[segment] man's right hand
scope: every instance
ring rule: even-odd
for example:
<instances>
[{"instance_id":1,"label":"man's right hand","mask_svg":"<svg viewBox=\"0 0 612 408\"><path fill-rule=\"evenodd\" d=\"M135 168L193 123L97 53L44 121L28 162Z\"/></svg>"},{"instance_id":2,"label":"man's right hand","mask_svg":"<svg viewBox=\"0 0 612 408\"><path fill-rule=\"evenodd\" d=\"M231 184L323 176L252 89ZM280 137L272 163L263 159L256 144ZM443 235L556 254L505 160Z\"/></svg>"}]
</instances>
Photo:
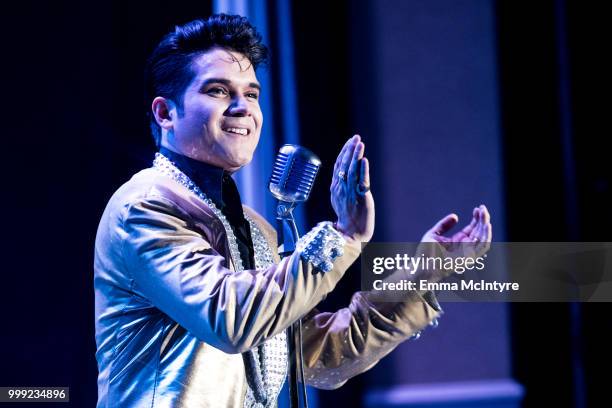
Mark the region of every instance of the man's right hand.
<instances>
[{"instance_id":1,"label":"man's right hand","mask_svg":"<svg viewBox=\"0 0 612 408\"><path fill-rule=\"evenodd\" d=\"M474 208L471 222L462 229L451 236L444 235L450 231L458 222L458 216L455 214L450 214L444 217L440 220L429 230L424 235L417 253L423 253L429 256L435 256L444 258L449 257L454 258L458 257L475 258L483 256L490 248L492 237L492 226L490 220L490 215L485 205L481 205L478 207ZM424 277L432 281L439 281L445 278L451 274L454 270L441 270L433 271L423 271Z\"/></svg>"}]
</instances>

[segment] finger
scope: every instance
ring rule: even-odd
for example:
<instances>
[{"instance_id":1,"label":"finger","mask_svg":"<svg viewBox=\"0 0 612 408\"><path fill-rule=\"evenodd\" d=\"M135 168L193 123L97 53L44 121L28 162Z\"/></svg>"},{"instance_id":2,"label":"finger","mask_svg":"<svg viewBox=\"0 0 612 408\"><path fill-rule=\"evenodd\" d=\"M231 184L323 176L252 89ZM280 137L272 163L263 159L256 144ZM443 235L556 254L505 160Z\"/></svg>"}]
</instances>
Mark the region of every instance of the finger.
<instances>
[{"instance_id":1,"label":"finger","mask_svg":"<svg viewBox=\"0 0 612 408\"><path fill-rule=\"evenodd\" d=\"M343 157L346 151L349 147L353 138L354 137L351 137L345 142L340 152L337 157L335 165L335 170L340 170L337 168L341 165Z\"/></svg>"},{"instance_id":2,"label":"finger","mask_svg":"<svg viewBox=\"0 0 612 408\"><path fill-rule=\"evenodd\" d=\"M462 231L466 236L470 236L473 232L477 224L479 215L478 214L478 208L475 207L473 211L473 216L469 225L466 226Z\"/></svg>"},{"instance_id":3,"label":"finger","mask_svg":"<svg viewBox=\"0 0 612 408\"><path fill-rule=\"evenodd\" d=\"M483 222L484 218L484 215L480 206L478 207L477 208L477 223L472 234L472 237L479 241L482 241L485 233L484 230L485 225L487 225Z\"/></svg>"},{"instance_id":4,"label":"finger","mask_svg":"<svg viewBox=\"0 0 612 408\"><path fill-rule=\"evenodd\" d=\"M484 241L485 240L487 242L492 242L492 225L493 224L489 223L486 225Z\"/></svg>"},{"instance_id":5,"label":"finger","mask_svg":"<svg viewBox=\"0 0 612 408\"><path fill-rule=\"evenodd\" d=\"M491 223L490 222L490 215L487 207L483 204L479 207L482 214L482 219L485 224Z\"/></svg>"},{"instance_id":6,"label":"finger","mask_svg":"<svg viewBox=\"0 0 612 408\"><path fill-rule=\"evenodd\" d=\"M334 167L334 174L336 174L340 170L340 166L342 162L342 160L347 149L349 148L352 138L349 138L345 143L342 148L336 160Z\"/></svg>"},{"instance_id":7,"label":"finger","mask_svg":"<svg viewBox=\"0 0 612 408\"><path fill-rule=\"evenodd\" d=\"M474 214L471 221L469 225L463 228L459 233L455 234L457 240L463 242L466 238L470 241L474 241L475 236L478 223L478 213L475 208L472 214Z\"/></svg>"},{"instance_id":8,"label":"finger","mask_svg":"<svg viewBox=\"0 0 612 408\"><path fill-rule=\"evenodd\" d=\"M481 205L480 208L481 217L479 222L480 226L479 236L478 236L481 241L490 242L492 237L492 227L490 221L490 215L485 205Z\"/></svg>"},{"instance_id":9,"label":"finger","mask_svg":"<svg viewBox=\"0 0 612 408\"><path fill-rule=\"evenodd\" d=\"M483 229L484 231L484 235L480 241L478 247L479 247L478 251L482 254L487 253L490 248L492 240L492 226L489 222Z\"/></svg>"},{"instance_id":10,"label":"finger","mask_svg":"<svg viewBox=\"0 0 612 408\"><path fill-rule=\"evenodd\" d=\"M458 216L455 214L449 214L436 223L436 224L432 229L433 233L440 235L449 231L452 227L456 225L458 221Z\"/></svg>"},{"instance_id":11,"label":"finger","mask_svg":"<svg viewBox=\"0 0 612 408\"><path fill-rule=\"evenodd\" d=\"M492 227L490 221L490 215L485 205L482 205L479 207L481 216L480 215L479 227L480 225L478 236L479 240L485 242L491 242L492 238Z\"/></svg>"},{"instance_id":12,"label":"finger","mask_svg":"<svg viewBox=\"0 0 612 408\"><path fill-rule=\"evenodd\" d=\"M347 149L344 151L340 167L339 166L338 171L343 171L348 172L348 168L355 148L360 139L358 135L356 135L348 141Z\"/></svg>"},{"instance_id":13,"label":"finger","mask_svg":"<svg viewBox=\"0 0 612 408\"><path fill-rule=\"evenodd\" d=\"M363 156L365 146L362 142L358 142L354 149L349 168L348 175L348 180L351 185L356 185L358 181L358 166L359 162Z\"/></svg>"},{"instance_id":14,"label":"finger","mask_svg":"<svg viewBox=\"0 0 612 408\"><path fill-rule=\"evenodd\" d=\"M369 163L368 159L365 157L361 159L360 166L360 174L359 183L366 187L370 187Z\"/></svg>"},{"instance_id":15,"label":"finger","mask_svg":"<svg viewBox=\"0 0 612 408\"><path fill-rule=\"evenodd\" d=\"M478 207L479 213L479 218L477 232L477 238L482 241L486 241L487 235L487 227L490 223L490 215L485 205L481 205Z\"/></svg>"}]
</instances>

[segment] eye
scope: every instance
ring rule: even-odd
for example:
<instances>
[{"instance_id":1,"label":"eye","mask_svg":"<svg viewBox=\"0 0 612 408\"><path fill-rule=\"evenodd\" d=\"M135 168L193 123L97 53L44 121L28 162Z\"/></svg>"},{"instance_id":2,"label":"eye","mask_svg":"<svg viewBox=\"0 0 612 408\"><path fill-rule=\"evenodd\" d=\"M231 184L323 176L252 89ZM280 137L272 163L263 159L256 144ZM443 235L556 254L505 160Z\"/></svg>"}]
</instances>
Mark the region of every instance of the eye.
<instances>
[{"instance_id":1,"label":"eye","mask_svg":"<svg viewBox=\"0 0 612 408\"><path fill-rule=\"evenodd\" d=\"M221 87L212 87L214 88L210 88L205 92L208 94L216 96L224 96L228 95L228 91L225 88Z\"/></svg>"},{"instance_id":2,"label":"eye","mask_svg":"<svg viewBox=\"0 0 612 408\"><path fill-rule=\"evenodd\" d=\"M259 93L257 92L248 92L245 96L249 98L257 100L259 97Z\"/></svg>"}]
</instances>

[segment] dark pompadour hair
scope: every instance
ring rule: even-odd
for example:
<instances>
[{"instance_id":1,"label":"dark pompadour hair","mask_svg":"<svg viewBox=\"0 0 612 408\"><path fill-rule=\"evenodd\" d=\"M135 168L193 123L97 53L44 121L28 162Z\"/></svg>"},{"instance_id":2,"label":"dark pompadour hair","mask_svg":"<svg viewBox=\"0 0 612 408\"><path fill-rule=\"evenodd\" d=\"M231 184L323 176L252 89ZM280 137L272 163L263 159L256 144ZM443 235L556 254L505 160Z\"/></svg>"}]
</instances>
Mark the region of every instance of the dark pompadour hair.
<instances>
[{"instance_id":1,"label":"dark pompadour hair","mask_svg":"<svg viewBox=\"0 0 612 408\"><path fill-rule=\"evenodd\" d=\"M268 62L269 49L262 43L262 38L253 25L244 17L237 15L215 14L206 19L198 19L180 26L176 26L174 31L166 35L157 46L147 61L145 73L147 105L157 96L161 96L171 100L175 103L180 114L183 107L183 93L194 77L195 73L192 69L192 63L195 57L215 47L222 47L245 55L255 68ZM161 129L149 109L150 124L153 137L158 147L161 141Z\"/></svg>"}]
</instances>

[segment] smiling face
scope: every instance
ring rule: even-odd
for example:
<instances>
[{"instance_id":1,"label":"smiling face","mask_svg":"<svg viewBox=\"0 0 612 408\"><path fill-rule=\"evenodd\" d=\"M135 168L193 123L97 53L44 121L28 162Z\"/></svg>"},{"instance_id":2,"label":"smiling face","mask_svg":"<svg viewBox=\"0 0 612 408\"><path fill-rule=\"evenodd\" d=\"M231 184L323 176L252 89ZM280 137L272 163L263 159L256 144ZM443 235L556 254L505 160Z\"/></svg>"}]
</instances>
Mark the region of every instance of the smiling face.
<instances>
[{"instance_id":1,"label":"smiling face","mask_svg":"<svg viewBox=\"0 0 612 408\"><path fill-rule=\"evenodd\" d=\"M193 159L208 163L232 172L249 163L259 140L263 118L259 103L260 88L252 65L244 55L221 48L214 48L193 59L192 68L195 74L193 80L187 87L183 96L183 109L179 112L175 104L162 98L156 98L153 103L153 110L162 129L161 145ZM163 108L159 109L160 100L167 105L167 118L163 119Z\"/></svg>"}]
</instances>

